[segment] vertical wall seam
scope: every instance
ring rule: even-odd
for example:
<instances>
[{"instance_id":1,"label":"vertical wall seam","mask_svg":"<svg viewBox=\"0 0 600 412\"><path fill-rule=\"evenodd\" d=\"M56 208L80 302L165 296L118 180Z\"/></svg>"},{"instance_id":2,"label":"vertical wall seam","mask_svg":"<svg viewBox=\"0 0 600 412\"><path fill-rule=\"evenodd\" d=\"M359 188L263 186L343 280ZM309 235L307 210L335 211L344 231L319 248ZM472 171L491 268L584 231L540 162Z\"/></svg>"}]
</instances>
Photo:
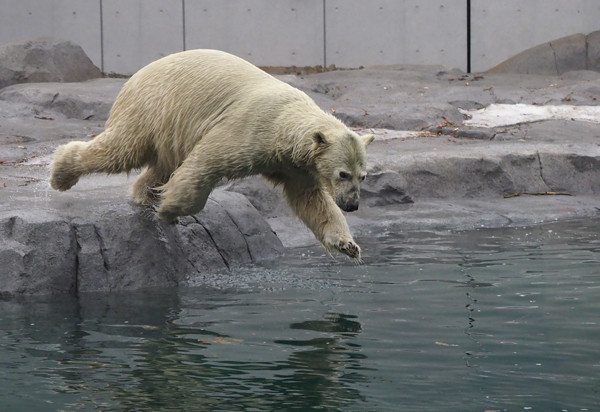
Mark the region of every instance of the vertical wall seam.
<instances>
[{"instance_id":1,"label":"vertical wall seam","mask_svg":"<svg viewBox=\"0 0 600 412\"><path fill-rule=\"evenodd\" d=\"M103 24L103 0L99 0L100 28L100 40L101 68L100 68L102 73L106 72L105 71L104 64L104 42L103 29L104 31Z\"/></svg>"},{"instance_id":2,"label":"vertical wall seam","mask_svg":"<svg viewBox=\"0 0 600 412\"><path fill-rule=\"evenodd\" d=\"M467 48L466 52L467 56L467 73L471 73L471 0L467 0L466 3L467 10L466 11L466 22L467 26L466 28L467 38L467 42L466 46Z\"/></svg>"},{"instance_id":3,"label":"vertical wall seam","mask_svg":"<svg viewBox=\"0 0 600 412\"><path fill-rule=\"evenodd\" d=\"M585 36L585 70L594 70L591 67L589 56L589 43L588 38L589 40L589 34Z\"/></svg>"},{"instance_id":4,"label":"vertical wall seam","mask_svg":"<svg viewBox=\"0 0 600 412\"><path fill-rule=\"evenodd\" d=\"M182 0L182 34L183 42L182 40L183 51L187 50L186 49L186 19L185 4L185 0Z\"/></svg>"},{"instance_id":5,"label":"vertical wall seam","mask_svg":"<svg viewBox=\"0 0 600 412\"><path fill-rule=\"evenodd\" d=\"M322 0L323 8L323 67L327 67L327 36L326 15L326 0Z\"/></svg>"}]
</instances>

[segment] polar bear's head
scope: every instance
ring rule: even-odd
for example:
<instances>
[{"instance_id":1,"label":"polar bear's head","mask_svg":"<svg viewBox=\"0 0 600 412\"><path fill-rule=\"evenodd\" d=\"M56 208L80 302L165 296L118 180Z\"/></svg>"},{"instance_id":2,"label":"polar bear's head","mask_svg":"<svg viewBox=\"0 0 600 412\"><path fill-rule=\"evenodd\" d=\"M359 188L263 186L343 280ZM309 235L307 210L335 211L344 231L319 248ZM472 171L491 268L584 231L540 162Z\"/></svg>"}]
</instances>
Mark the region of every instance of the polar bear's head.
<instances>
[{"instance_id":1,"label":"polar bear's head","mask_svg":"<svg viewBox=\"0 0 600 412\"><path fill-rule=\"evenodd\" d=\"M367 174L366 167L366 147L373 141L375 136L371 134L360 136L352 131L346 129L346 133L338 136L318 132L313 135L314 147L319 153L315 158L315 164L319 179L332 196L338 206L344 211L351 212L358 209L360 196L360 184L365 178Z\"/></svg>"}]
</instances>

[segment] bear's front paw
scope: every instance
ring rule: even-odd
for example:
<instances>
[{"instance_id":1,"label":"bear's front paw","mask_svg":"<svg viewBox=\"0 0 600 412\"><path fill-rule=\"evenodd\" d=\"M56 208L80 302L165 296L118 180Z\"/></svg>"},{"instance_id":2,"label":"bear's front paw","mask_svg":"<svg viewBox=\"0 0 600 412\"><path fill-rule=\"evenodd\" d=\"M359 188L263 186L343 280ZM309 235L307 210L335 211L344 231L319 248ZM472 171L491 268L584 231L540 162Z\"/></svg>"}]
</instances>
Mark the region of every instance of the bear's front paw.
<instances>
[{"instance_id":1,"label":"bear's front paw","mask_svg":"<svg viewBox=\"0 0 600 412\"><path fill-rule=\"evenodd\" d=\"M336 250L342 253L355 260L360 261L361 251L360 247L352 240L340 239L335 246Z\"/></svg>"}]
</instances>

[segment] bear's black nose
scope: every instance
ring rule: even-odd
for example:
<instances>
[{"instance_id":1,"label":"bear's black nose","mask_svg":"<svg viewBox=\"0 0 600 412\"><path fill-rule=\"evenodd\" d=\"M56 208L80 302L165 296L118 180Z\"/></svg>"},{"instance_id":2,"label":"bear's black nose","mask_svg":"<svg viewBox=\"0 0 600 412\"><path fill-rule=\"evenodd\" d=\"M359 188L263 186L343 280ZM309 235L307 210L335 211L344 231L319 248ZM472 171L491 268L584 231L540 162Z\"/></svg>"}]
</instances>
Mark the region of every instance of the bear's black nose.
<instances>
[{"instance_id":1,"label":"bear's black nose","mask_svg":"<svg viewBox=\"0 0 600 412\"><path fill-rule=\"evenodd\" d=\"M343 205L342 210L346 211L347 212L352 212L358 210L359 206L358 202L350 202Z\"/></svg>"}]
</instances>

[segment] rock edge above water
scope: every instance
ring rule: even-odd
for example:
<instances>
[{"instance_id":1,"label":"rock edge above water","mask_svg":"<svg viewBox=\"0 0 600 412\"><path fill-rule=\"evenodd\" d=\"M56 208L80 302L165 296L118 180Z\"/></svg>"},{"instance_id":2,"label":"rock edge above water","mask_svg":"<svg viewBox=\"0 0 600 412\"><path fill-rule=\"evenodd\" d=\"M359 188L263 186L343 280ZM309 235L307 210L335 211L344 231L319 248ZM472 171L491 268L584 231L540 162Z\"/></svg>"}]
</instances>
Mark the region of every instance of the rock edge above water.
<instances>
[{"instance_id":1,"label":"rock edge above water","mask_svg":"<svg viewBox=\"0 0 600 412\"><path fill-rule=\"evenodd\" d=\"M152 210L130 204L107 193L109 199L98 203L85 199L55 200L39 199L33 203L25 198L13 200L23 208L0 212L0 293L9 295L102 292L176 286L188 283L201 283L201 276L223 274L236 267L281 255L283 249L282 244L265 221L243 195L231 192L217 191L211 197L204 210L196 216L182 218L178 225L168 225L158 220Z\"/></svg>"}]
</instances>

